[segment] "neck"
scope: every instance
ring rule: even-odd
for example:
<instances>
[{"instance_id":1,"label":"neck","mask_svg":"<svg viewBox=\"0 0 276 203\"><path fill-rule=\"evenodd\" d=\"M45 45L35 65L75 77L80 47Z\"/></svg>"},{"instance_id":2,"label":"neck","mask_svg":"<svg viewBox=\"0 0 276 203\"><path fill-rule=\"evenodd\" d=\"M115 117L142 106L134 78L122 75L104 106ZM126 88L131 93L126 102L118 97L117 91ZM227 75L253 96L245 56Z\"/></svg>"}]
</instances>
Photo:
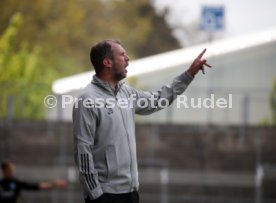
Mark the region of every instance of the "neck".
<instances>
[{"instance_id":1,"label":"neck","mask_svg":"<svg viewBox=\"0 0 276 203\"><path fill-rule=\"evenodd\" d=\"M104 81L109 83L114 90L115 90L118 84L118 81L113 79L110 75L104 74L96 74L97 77Z\"/></svg>"}]
</instances>

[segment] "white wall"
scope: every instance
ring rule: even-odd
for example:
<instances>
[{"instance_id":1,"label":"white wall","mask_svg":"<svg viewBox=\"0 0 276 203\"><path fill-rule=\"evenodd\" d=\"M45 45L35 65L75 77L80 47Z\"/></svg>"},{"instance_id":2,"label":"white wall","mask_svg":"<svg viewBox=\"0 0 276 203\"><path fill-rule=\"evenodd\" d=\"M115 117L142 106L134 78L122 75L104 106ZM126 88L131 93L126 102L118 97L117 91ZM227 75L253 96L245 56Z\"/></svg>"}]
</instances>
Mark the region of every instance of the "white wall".
<instances>
[{"instance_id":1,"label":"white wall","mask_svg":"<svg viewBox=\"0 0 276 203\"><path fill-rule=\"evenodd\" d=\"M191 98L201 97L203 99L210 96L212 90L216 98L228 98L229 93L233 95L233 108L221 109L217 108L211 109L201 108L203 109L181 108L177 108L177 102L174 102L173 106L168 109L146 117L137 116L137 122L163 122L186 123L206 123L237 124L245 122L251 124L258 124L261 120L269 115L270 108L268 98L273 85L273 80L276 79L276 42L260 46L242 50L214 58L209 58L209 63L215 66L211 69L206 71L206 75L199 73L184 94ZM148 89L153 90L160 88L162 84L170 82L172 78L187 68L189 64L183 64L183 67L177 67L137 77L138 86ZM248 101L245 100L247 95Z\"/></svg>"}]
</instances>

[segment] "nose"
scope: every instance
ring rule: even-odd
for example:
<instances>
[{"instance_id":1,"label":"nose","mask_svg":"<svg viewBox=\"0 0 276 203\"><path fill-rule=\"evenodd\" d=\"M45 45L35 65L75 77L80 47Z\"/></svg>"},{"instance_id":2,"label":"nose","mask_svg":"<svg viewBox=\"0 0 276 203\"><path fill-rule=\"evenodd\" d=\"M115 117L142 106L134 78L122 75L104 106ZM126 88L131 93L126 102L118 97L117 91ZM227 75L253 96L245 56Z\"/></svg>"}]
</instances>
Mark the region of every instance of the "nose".
<instances>
[{"instance_id":1,"label":"nose","mask_svg":"<svg viewBox=\"0 0 276 203\"><path fill-rule=\"evenodd\" d=\"M124 60L129 61L129 57L126 53L125 58L126 59Z\"/></svg>"}]
</instances>

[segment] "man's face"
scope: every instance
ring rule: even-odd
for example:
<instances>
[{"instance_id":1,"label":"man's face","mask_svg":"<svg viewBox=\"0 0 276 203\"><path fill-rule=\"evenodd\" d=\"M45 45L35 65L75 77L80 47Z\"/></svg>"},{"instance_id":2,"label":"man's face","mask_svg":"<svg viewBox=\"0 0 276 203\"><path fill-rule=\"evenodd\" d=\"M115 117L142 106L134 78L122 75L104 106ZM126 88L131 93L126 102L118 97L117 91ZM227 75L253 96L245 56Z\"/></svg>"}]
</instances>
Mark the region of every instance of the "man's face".
<instances>
[{"instance_id":1,"label":"man's face","mask_svg":"<svg viewBox=\"0 0 276 203\"><path fill-rule=\"evenodd\" d=\"M112 73L113 77L116 81L120 81L121 80L127 76L127 70L126 68L128 65L129 58L124 49L120 44L115 43L111 43L112 48L114 57L112 61Z\"/></svg>"},{"instance_id":2,"label":"man's face","mask_svg":"<svg viewBox=\"0 0 276 203\"><path fill-rule=\"evenodd\" d=\"M15 167L13 163L9 163L3 172L3 174L6 178L10 178L14 176L15 168Z\"/></svg>"}]
</instances>

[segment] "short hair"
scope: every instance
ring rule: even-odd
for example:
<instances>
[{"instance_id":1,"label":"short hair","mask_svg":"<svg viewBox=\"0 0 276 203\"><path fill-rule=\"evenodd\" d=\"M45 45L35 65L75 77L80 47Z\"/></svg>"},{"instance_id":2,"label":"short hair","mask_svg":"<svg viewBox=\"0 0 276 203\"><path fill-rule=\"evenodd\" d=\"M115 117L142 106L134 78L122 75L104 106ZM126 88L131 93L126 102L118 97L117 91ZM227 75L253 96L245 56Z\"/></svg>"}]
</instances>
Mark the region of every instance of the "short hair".
<instances>
[{"instance_id":1,"label":"short hair","mask_svg":"<svg viewBox=\"0 0 276 203\"><path fill-rule=\"evenodd\" d=\"M107 58L113 59L114 57L113 51L110 42L121 44L119 40L105 39L107 40L104 40L95 44L91 49L90 54L90 59L96 73L98 73L102 72L104 67L103 62L104 59Z\"/></svg>"}]
</instances>

